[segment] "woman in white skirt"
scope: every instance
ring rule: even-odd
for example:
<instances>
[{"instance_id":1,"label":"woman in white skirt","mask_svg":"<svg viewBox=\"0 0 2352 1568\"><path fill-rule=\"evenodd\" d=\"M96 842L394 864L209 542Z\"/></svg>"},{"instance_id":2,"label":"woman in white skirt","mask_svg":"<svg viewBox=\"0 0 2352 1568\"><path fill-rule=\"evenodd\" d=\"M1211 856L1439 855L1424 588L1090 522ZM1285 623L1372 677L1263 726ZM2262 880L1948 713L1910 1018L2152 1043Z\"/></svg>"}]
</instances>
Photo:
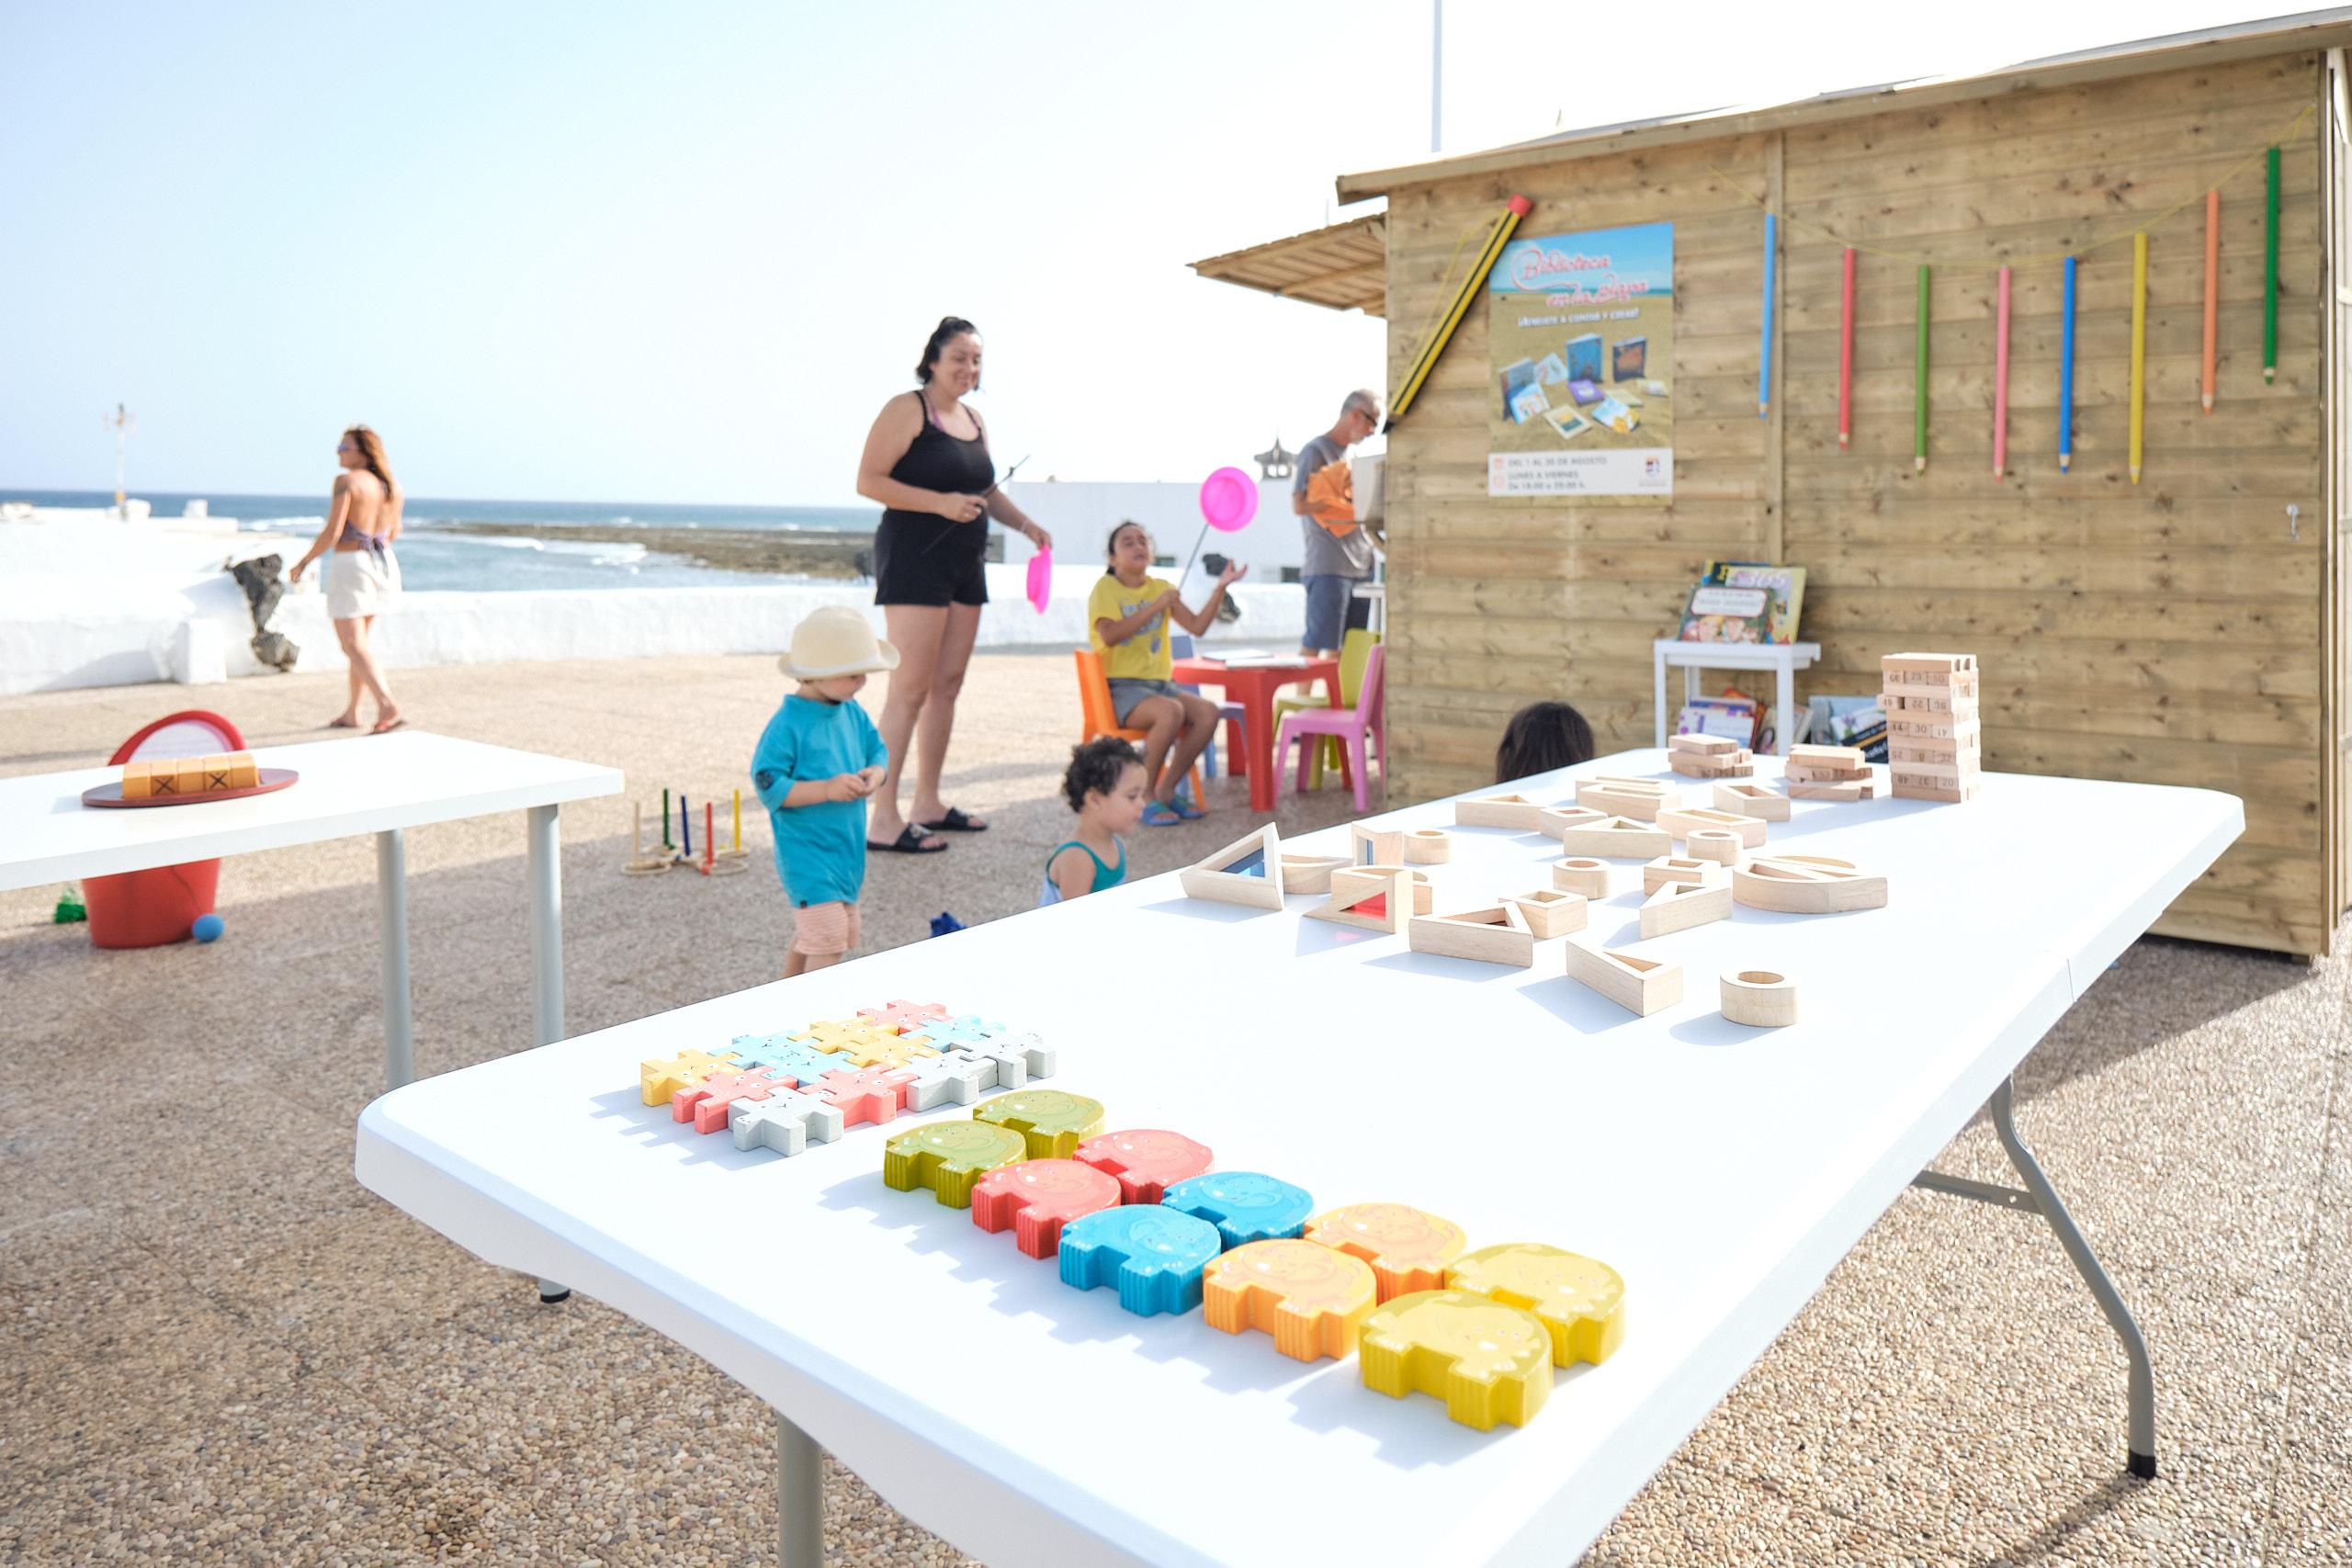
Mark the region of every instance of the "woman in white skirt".
<instances>
[{"instance_id":1,"label":"woman in white skirt","mask_svg":"<svg viewBox=\"0 0 2352 1568\"><path fill-rule=\"evenodd\" d=\"M332 728L359 728L362 693L373 695L378 711L371 733L383 734L401 728L406 722L388 689L368 642L374 617L390 607L400 593L400 572L390 547L400 532L403 494L388 469L381 438L365 424L345 430L336 451L342 472L334 483L327 524L304 557L292 568L291 580L299 583L307 566L322 555L328 558L324 580L330 615L348 661L349 700L345 709L329 723Z\"/></svg>"}]
</instances>

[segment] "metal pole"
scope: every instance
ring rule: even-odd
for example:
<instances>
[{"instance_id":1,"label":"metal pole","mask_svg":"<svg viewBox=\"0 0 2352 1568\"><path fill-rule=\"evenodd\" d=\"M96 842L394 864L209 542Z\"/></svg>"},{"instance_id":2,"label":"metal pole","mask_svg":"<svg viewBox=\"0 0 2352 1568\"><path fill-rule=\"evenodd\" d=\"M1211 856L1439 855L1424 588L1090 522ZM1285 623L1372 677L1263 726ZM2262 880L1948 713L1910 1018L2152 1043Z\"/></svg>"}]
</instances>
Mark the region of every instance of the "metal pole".
<instances>
[{"instance_id":1,"label":"metal pole","mask_svg":"<svg viewBox=\"0 0 2352 1568\"><path fill-rule=\"evenodd\" d=\"M806 1433L778 1412L776 1427L779 1559L784 1568L822 1568L823 1548L820 1449Z\"/></svg>"},{"instance_id":2,"label":"metal pole","mask_svg":"<svg viewBox=\"0 0 2352 1568\"><path fill-rule=\"evenodd\" d=\"M530 949L532 957L534 1044L546 1045L564 1037L560 860L559 807L548 805L531 807L526 813L526 852L530 914ZM554 1303L569 1298L569 1286L541 1277L537 1282L542 1303Z\"/></svg>"},{"instance_id":3,"label":"metal pole","mask_svg":"<svg viewBox=\"0 0 2352 1568\"><path fill-rule=\"evenodd\" d=\"M381 982L385 1032L385 1073L388 1089L400 1088L414 1077L403 830L390 828L376 834L380 921Z\"/></svg>"},{"instance_id":4,"label":"metal pole","mask_svg":"<svg viewBox=\"0 0 2352 1568\"><path fill-rule=\"evenodd\" d=\"M1433 0L1432 16L1432 40L1430 152L1433 156L1442 150L1442 0Z\"/></svg>"},{"instance_id":5,"label":"metal pole","mask_svg":"<svg viewBox=\"0 0 2352 1568\"><path fill-rule=\"evenodd\" d=\"M2030 1151L2022 1143L2014 1122L2013 1082L2006 1077L1990 1100L1995 1128L2012 1162L2125 1348L2129 1363L2128 1399L2129 1470L2135 1476L2153 1479L2158 1472L2155 1450L2153 1367L2144 1339L2122 1300Z\"/></svg>"}]
</instances>

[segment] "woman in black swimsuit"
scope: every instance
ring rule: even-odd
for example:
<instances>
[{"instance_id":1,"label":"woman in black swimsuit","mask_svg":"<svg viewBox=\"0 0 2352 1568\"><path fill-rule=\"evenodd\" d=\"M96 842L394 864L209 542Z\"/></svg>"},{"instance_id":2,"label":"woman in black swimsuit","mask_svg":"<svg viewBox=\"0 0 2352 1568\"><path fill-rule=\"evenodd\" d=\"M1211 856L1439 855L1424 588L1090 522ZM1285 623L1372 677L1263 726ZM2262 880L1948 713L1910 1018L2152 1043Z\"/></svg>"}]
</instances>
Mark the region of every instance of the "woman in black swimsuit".
<instances>
[{"instance_id":1,"label":"woman in black swimsuit","mask_svg":"<svg viewBox=\"0 0 2352 1568\"><path fill-rule=\"evenodd\" d=\"M942 801L940 781L957 696L970 660L987 592L984 566L987 519L991 516L1047 549L1051 537L998 489L984 427L964 400L980 382L981 342L971 321L950 316L933 329L916 373L922 388L888 401L869 431L860 465L857 491L886 507L876 538L876 603L885 608L888 639L899 649L900 662L891 677L879 728L888 750L888 776L869 799L868 849L903 852L935 852L949 847L941 831L981 832L989 825ZM910 819L899 811L899 788L910 739L919 739L921 752Z\"/></svg>"}]
</instances>

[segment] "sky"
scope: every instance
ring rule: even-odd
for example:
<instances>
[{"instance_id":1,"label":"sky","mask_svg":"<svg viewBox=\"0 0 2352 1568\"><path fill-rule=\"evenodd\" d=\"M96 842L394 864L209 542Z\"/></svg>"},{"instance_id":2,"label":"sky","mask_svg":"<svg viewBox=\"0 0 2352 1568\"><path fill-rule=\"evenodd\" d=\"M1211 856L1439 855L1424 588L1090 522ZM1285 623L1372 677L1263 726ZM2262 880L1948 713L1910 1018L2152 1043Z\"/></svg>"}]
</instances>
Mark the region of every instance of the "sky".
<instances>
[{"instance_id":1,"label":"sky","mask_svg":"<svg viewBox=\"0 0 2352 1568\"><path fill-rule=\"evenodd\" d=\"M884 400L905 389L932 323L948 312L975 320L987 345L981 406L1001 466L1027 457L1023 478L1184 479L1326 429L1348 389L1382 386L1385 323L1195 277L1185 263L1351 216L1333 206L1336 175L1420 159L1430 147L1429 0L1325 5L1209 0L1180 7L1040 3L419 3L360 9L266 4L54 6L11 0L0 11L9 95L0 159L0 488L111 490L115 445L101 421L119 400L132 409L131 491L300 493L326 488L340 428L363 419L381 432L401 480L419 496L829 505L850 502L863 435ZM1566 129L1982 67L2278 12L2222 3L1987 0L1964 7L1690 3L1634 12L1457 0L1444 6L1444 151L1456 153Z\"/></svg>"}]
</instances>

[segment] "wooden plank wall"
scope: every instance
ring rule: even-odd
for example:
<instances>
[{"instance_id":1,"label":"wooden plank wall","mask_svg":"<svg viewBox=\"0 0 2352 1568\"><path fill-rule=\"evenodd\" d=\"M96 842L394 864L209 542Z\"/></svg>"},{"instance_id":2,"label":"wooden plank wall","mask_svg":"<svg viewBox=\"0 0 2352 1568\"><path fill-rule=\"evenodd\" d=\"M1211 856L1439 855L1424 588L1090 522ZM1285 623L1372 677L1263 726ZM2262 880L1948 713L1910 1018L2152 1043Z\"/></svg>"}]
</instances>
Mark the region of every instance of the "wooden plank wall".
<instances>
[{"instance_id":1,"label":"wooden plank wall","mask_svg":"<svg viewBox=\"0 0 2352 1568\"><path fill-rule=\"evenodd\" d=\"M1984 668L1987 768L2222 787L2246 799L2247 834L2166 916L2163 931L2303 953L2324 952L2330 930L2321 851L2323 495L2321 116L2293 117L2320 99L2319 56L2301 53L2103 84L2020 91L1970 103L1401 188L1389 197L1391 384L1440 303L1457 241L1518 190L1535 200L1527 235L1670 219L1676 223L1675 498L1504 501L1485 495L1488 369L1482 298L1388 446L1392 800L1425 798L1487 782L1503 720L1523 702L1565 695L1589 716L1604 750L1651 742L1650 640L1670 632L1686 589L1706 558L1759 558L1773 540L1810 574L1802 634L1825 652L1798 691L1872 692L1881 653L1917 646L1974 650ZM2278 378L2262 381L2263 177L2258 157L2223 186L2220 394L2211 416L2199 412L2204 191L2273 139L2283 147ZM2134 488L2125 468L2132 230L2186 202L2151 232L2145 473ZM1756 417L1762 195L1775 162L1785 190L1775 419ZM1847 242L1898 254L1859 257L1854 446L1840 454L1836 437L1841 248ZM2056 468L2060 265L2080 253L2074 471ZM2007 479L1991 472L1995 263L2014 264ZM1914 473L1912 425L1916 272L1910 254L1934 258L1928 469ZM2290 539L2288 503L2301 505L2301 539Z\"/></svg>"}]
</instances>

